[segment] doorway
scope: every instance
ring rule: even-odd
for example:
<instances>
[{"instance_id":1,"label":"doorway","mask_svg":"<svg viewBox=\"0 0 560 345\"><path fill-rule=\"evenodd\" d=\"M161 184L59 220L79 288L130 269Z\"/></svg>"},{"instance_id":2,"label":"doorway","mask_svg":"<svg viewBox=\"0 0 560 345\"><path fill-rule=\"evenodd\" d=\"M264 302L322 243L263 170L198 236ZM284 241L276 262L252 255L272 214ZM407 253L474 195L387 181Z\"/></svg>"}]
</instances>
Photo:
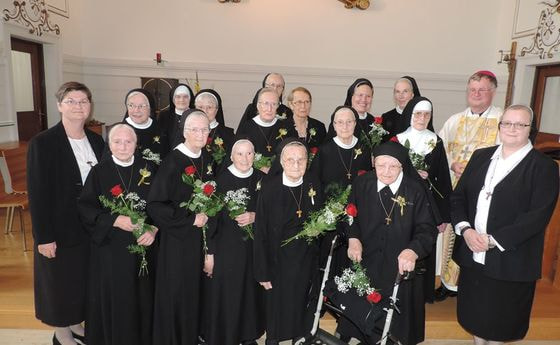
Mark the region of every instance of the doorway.
<instances>
[{"instance_id":1,"label":"doorway","mask_svg":"<svg viewBox=\"0 0 560 345\"><path fill-rule=\"evenodd\" d=\"M535 143L539 144L546 142L559 142L560 134L560 63L553 65L539 66L536 68L535 83L532 100L532 107L534 110L534 117L533 124L537 131Z\"/></svg>"},{"instance_id":2,"label":"doorway","mask_svg":"<svg viewBox=\"0 0 560 345\"><path fill-rule=\"evenodd\" d=\"M12 70L15 104L15 108L17 116L18 135L19 141L27 141L40 132L47 128L47 120L45 98L45 78L44 69L43 48L42 44L31 42L11 37L11 46Z\"/></svg>"}]
</instances>

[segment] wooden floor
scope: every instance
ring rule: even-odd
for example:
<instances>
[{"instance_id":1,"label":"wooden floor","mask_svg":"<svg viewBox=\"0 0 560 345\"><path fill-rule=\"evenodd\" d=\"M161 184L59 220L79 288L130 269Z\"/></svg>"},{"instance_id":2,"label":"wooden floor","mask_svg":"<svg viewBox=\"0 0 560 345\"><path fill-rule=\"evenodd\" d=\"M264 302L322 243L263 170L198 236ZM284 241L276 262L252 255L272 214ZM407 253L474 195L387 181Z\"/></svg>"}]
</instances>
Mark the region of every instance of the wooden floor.
<instances>
[{"instance_id":1,"label":"wooden floor","mask_svg":"<svg viewBox=\"0 0 560 345\"><path fill-rule=\"evenodd\" d=\"M31 251L23 253L22 237L19 226L19 221L16 217L14 223L14 231L6 235L0 233L0 328L48 329L50 327L44 325L35 319L34 315L32 270L33 264L33 255ZM526 339L531 340L560 340L560 290L553 288L551 284L541 280L537 286L537 291L532 312L531 326ZM449 299L443 302L427 306L426 325L426 339L468 339L469 337L457 323L455 312L455 299ZM28 247L32 248L31 226L29 215L25 212L25 224L28 241ZM327 317L321 321L321 327L330 331L334 330L335 324L333 320ZM4 228L5 210L0 210L0 225L3 232Z\"/></svg>"}]
</instances>

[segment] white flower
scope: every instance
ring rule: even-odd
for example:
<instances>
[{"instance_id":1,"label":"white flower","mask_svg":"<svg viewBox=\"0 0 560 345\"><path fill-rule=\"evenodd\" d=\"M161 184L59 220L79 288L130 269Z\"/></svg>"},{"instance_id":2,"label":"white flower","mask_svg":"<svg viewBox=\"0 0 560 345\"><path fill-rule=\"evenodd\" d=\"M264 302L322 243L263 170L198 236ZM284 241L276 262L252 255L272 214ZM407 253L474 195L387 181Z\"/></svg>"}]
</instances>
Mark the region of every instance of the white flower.
<instances>
[{"instance_id":1,"label":"white flower","mask_svg":"<svg viewBox=\"0 0 560 345\"><path fill-rule=\"evenodd\" d=\"M159 165L161 162L160 154L152 152L150 149L146 148L146 149L142 151L142 155L145 160L152 161L156 164Z\"/></svg>"}]
</instances>

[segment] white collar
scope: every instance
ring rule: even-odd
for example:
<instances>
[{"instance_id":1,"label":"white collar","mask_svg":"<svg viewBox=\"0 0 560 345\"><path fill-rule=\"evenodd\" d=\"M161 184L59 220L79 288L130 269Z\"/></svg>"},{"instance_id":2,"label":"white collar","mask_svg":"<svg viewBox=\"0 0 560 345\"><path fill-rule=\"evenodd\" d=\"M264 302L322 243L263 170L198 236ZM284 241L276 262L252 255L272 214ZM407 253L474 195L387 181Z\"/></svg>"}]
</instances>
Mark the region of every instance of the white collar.
<instances>
[{"instance_id":1,"label":"white collar","mask_svg":"<svg viewBox=\"0 0 560 345\"><path fill-rule=\"evenodd\" d=\"M242 172L233 165L235 164L230 164L232 165L228 166L228 170L235 176L239 178L245 178L250 177L253 173L253 169L251 166L250 170L244 173L245 172Z\"/></svg>"},{"instance_id":2,"label":"white collar","mask_svg":"<svg viewBox=\"0 0 560 345\"><path fill-rule=\"evenodd\" d=\"M491 104L481 115L480 113L480 117L488 117L488 116L491 111L493 107ZM475 113L473 113L470 107L467 110L467 116L479 116L479 114Z\"/></svg>"},{"instance_id":3,"label":"white collar","mask_svg":"<svg viewBox=\"0 0 560 345\"><path fill-rule=\"evenodd\" d=\"M334 142L340 147L344 149L351 149L357 144L358 140L358 138L354 136L353 135L352 140L350 144L344 144L339 138L335 136L333 139Z\"/></svg>"},{"instance_id":4,"label":"white collar","mask_svg":"<svg viewBox=\"0 0 560 345\"><path fill-rule=\"evenodd\" d=\"M294 182L290 181L287 177L283 171L282 176L282 184L288 187L296 187L302 185L303 181L303 177L301 177L298 181Z\"/></svg>"},{"instance_id":5,"label":"white collar","mask_svg":"<svg viewBox=\"0 0 560 345\"><path fill-rule=\"evenodd\" d=\"M195 153L188 149L186 145L183 143L178 144L175 148L185 155L191 158L199 158L201 155L202 150L201 150L197 153Z\"/></svg>"},{"instance_id":6,"label":"white collar","mask_svg":"<svg viewBox=\"0 0 560 345\"><path fill-rule=\"evenodd\" d=\"M366 112L362 114L357 114L360 116L358 116L360 120L363 120L367 118L368 113Z\"/></svg>"},{"instance_id":7,"label":"white collar","mask_svg":"<svg viewBox=\"0 0 560 345\"><path fill-rule=\"evenodd\" d=\"M125 162L120 160L113 155L112 154L112 159L114 163L122 167L128 167L134 164L134 155L132 156L130 161L129 162Z\"/></svg>"},{"instance_id":8,"label":"white collar","mask_svg":"<svg viewBox=\"0 0 560 345\"><path fill-rule=\"evenodd\" d=\"M259 115L253 117L253 121L257 124L262 127L271 127L275 125L277 121L277 120L276 116L271 122L265 122L261 119Z\"/></svg>"},{"instance_id":9,"label":"white collar","mask_svg":"<svg viewBox=\"0 0 560 345\"><path fill-rule=\"evenodd\" d=\"M183 111L189 110L187 109L182 111L177 109L176 107L175 109L175 114L179 116L183 116L181 115L185 112Z\"/></svg>"},{"instance_id":10,"label":"white collar","mask_svg":"<svg viewBox=\"0 0 560 345\"><path fill-rule=\"evenodd\" d=\"M399 175L395 181L389 185L389 187L394 195L395 194L396 194L398 190L403 179L403 172L401 171ZM378 179L377 182L377 191L380 192L383 188L387 186Z\"/></svg>"},{"instance_id":11,"label":"white collar","mask_svg":"<svg viewBox=\"0 0 560 345\"><path fill-rule=\"evenodd\" d=\"M410 149L419 154L424 155L428 154L434 149L437 142L437 135L428 129L424 129L423 131L419 131L415 129L411 126L410 126L403 132L396 135L400 143L404 146L407 139L410 144Z\"/></svg>"},{"instance_id":12,"label":"white collar","mask_svg":"<svg viewBox=\"0 0 560 345\"><path fill-rule=\"evenodd\" d=\"M210 129L214 129L214 128L218 127L219 123L220 122L216 122L218 121L214 119L209 125Z\"/></svg>"},{"instance_id":13,"label":"white collar","mask_svg":"<svg viewBox=\"0 0 560 345\"><path fill-rule=\"evenodd\" d=\"M397 113L402 115L404 109L401 108L397 105L395 108L395 109Z\"/></svg>"},{"instance_id":14,"label":"white collar","mask_svg":"<svg viewBox=\"0 0 560 345\"><path fill-rule=\"evenodd\" d=\"M499 159L507 162L511 161L514 162L521 159L526 156L533 147L532 143L529 141L527 144L513 153L508 157L504 159L502 154L503 148L503 144L500 144L497 149L494 153L491 158L493 160L499 158Z\"/></svg>"},{"instance_id":15,"label":"white collar","mask_svg":"<svg viewBox=\"0 0 560 345\"><path fill-rule=\"evenodd\" d=\"M151 117L149 117L147 121L143 124L138 124L133 121L130 117L128 117L125 119L128 124L137 129L146 129L150 127L152 125L153 121Z\"/></svg>"}]
</instances>

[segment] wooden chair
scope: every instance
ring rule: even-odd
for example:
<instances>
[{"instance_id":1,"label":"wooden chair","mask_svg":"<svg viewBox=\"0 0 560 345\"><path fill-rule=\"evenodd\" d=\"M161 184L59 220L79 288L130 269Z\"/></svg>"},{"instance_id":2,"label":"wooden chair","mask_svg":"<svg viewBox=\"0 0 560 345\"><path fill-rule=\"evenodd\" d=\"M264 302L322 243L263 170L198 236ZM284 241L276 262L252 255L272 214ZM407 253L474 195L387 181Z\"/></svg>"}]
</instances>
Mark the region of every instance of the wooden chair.
<instances>
[{"instance_id":1,"label":"wooden chair","mask_svg":"<svg viewBox=\"0 0 560 345\"><path fill-rule=\"evenodd\" d=\"M16 145L3 146L0 150L0 170L2 178L2 184L0 190L0 208L6 208L5 235L12 231L15 212L17 209L23 238L23 247L25 252L27 250L26 235L23 212L27 209L29 204L27 195L26 170L27 143L21 142Z\"/></svg>"}]
</instances>

